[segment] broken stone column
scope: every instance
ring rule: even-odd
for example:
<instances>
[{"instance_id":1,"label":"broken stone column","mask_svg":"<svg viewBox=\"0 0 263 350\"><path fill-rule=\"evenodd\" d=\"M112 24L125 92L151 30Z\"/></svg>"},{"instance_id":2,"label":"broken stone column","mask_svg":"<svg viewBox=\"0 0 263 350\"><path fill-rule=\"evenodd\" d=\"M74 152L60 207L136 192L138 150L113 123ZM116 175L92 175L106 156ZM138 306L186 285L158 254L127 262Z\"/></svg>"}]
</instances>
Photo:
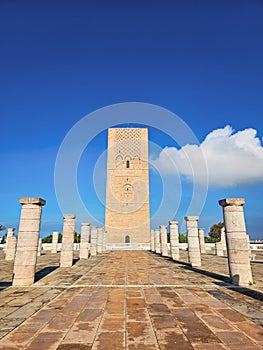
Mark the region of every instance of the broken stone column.
<instances>
[{"instance_id":1,"label":"broken stone column","mask_svg":"<svg viewBox=\"0 0 263 350\"><path fill-rule=\"evenodd\" d=\"M71 267L73 264L74 243L74 239L75 225L76 215L74 214L64 214L63 217L64 220L63 227L62 242L60 260L60 267Z\"/></svg>"},{"instance_id":2,"label":"broken stone column","mask_svg":"<svg viewBox=\"0 0 263 350\"><path fill-rule=\"evenodd\" d=\"M98 228L97 233L97 253L101 254L102 252L103 236L103 230L102 228Z\"/></svg>"},{"instance_id":3,"label":"broken stone column","mask_svg":"<svg viewBox=\"0 0 263 350\"><path fill-rule=\"evenodd\" d=\"M206 252L205 242L204 237L204 228L198 228L198 234L199 238L200 250L201 254L205 254Z\"/></svg>"},{"instance_id":4,"label":"broken stone column","mask_svg":"<svg viewBox=\"0 0 263 350\"><path fill-rule=\"evenodd\" d=\"M215 243L215 247L216 255L219 256L224 256L223 246L221 242L217 242Z\"/></svg>"},{"instance_id":5,"label":"broken stone column","mask_svg":"<svg viewBox=\"0 0 263 350\"><path fill-rule=\"evenodd\" d=\"M38 249L37 256L41 256L42 244L42 240L43 239L39 238L38 245Z\"/></svg>"},{"instance_id":6,"label":"broken stone column","mask_svg":"<svg viewBox=\"0 0 263 350\"><path fill-rule=\"evenodd\" d=\"M15 228L8 228L7 231L6 245L5 256L5 260L11 261L14 260L15 256L17 243L17 239L14 235Z\"/></svg>"},{"instance_id":7,"label":"broken stone column","mask_svg":"<svg viewBox=\"0 0 263 350\"><path fill-rule=\"evenodd\" d=\"M20 204L22 205L18 235L17 242L17 247L14 264L13 277L13 286L23 286L32 285L34 282L36 267L38 244L39 239L42 208L46 203L46 201L40 198L20 198Z\"/></svg>"},{"instance_id":8,"label":"broken stone column","mask_svg":"<svg viewBox=\"0 0 263 350\"><path fill-rule=\"evenodd\" d=\"M178 225L178 221L169 221L170 237L170 254L173 260L179 260L180 256L179 251L179 240Z\"/></svg>"},{"instance_id":9,"label":"broken stone column","mask_svg":"<svg viewBox=\"0 0 263 350\"><path fill-rule=\"evenodd\" d=\"M198 223L199 217L197 216L186 216L185 218L186 224L188 243L188 263L190 263L192 267L197 267L201 266L201 257L199 240L198 229Z\"/></svg>"},{"instance_id":10,"label":"broken stone column","mask_svg":"<svg viewBox=\"0 0 263 350\"><path fill-rule=\"evenodd\" d=\"M91 256L95 256L97 253L97 234L98 230L97 226L92 226L91 229L90 247L90 252Z\"/></svg>"},{"instance_id":11,"label":"broken stone column","mask_svg":"<svg viewBox=\"0 0 263 350\"><path fill-rule=\"evenodd\" d=\"M215 251L217 256L224 256L224 251L226 251L226 247L225 232L225 228L223 227L221 228L220 237L220 241L215 243Z\"/></svg>"},{"instance_id":12,"label":"broken stone column","mask_svg":"<svg viewBox=\"0 0 263 350\"><path fill-rule=\"evenodd\" d=\"M224 225L225 226L226 240L229 268L231 282L236 285L247 285L253 283L253 281L250 263L249 252L247 240L245 220L244 217L243 206L245 202L244 198L226 198L219 201L219 205L223 207Z\"/></svg>"},{"instance_id":13,"label":"broken stone column","mask_svg":"<svg viewBox=\"0 0 263 350\"><path fill-rule=\"evenodd\" d=\"M52 246L51 253L57 253L58 249L58 242L59 232L55 231L54 233L53 231L52 238Z\"/></svg>"},{"instance_id":14,"label":"broken stone column","mask_svg":"<svg viewBox=\"0 0 263 350\"><path fill-rule=\"evenodd\" d=\"M154 231L152 228L150 231L150 251L154 251Z\"/></svg>"},{"instance_id":15,"label":"broken stone column","mask_svg":"<svg viewBox=\"0 0 263 350\"><path fill-rule=\"evenodd\" d=\"M159 229L155 229L154 231L155 245L155 252L159 254L161 253L160 235L160 231Z\"/></svg>"},{"instance_id":16,"label":"broken stone column","mask_svg":"<svg viewBox=\"0 0 263 350\"><path fill-rule=\"evenodd\" d=\"M162 256L168 256L167 241L167 229L165 225L161 225L160 228L160 232L161 248L161 252Z\"/></svg>"},{"instance_id":17,"label":"broken stone column","mask_svg":"<svg viewBox=\"0 0 263 350\"><path fill-rule=\"evenodd\" d=\"M89 246L90 228L90 224L88 223L81 223L81 228L80 243L80 247L79 258L82 259L88 259L89 257Z\"/></svg>"}]
</instances>

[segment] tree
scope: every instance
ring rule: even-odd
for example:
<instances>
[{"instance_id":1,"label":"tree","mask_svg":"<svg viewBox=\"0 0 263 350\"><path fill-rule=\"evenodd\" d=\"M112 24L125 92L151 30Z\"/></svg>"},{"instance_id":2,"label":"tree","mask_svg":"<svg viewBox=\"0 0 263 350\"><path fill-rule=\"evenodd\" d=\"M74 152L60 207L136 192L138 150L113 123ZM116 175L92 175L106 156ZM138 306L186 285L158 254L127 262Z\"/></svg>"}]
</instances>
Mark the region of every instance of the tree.
<instances>
[{"instance_id":1,"label":"tree","mask_svg":"<svg viewBox=\"0 0 263 350\"><path fill-rule=\"evenodd\" d=\"M216 224L212 225L208 234L211 239L215 239L215 242L217 242L221 240L221 230L223 226L224 228L224 223L220 222Z\"/></svg>"},{"instance_id":2,"label":"tree","mask_svg":"<svg viewBox=\"0 0 263 350\"><path fill-rule=\"evenodd\" d=\"M179 243L187 243L187 236L183 234L179 233Z\"/></svg>"},{"instance_id":3,"label":"tree","mask_svg":"<svg viewBox=\"0 0 263 350\"><path fill-rule=\"evenodd\" d=\"M42 243L52 243L52 234L48 236L43 238L42 241ZM74 243L80 243L80 234L76 232L74 234ZM62 235L63 234L59 233L58 238L58 243L61 243L62 241Z\"/></svg>"}]
</instances>

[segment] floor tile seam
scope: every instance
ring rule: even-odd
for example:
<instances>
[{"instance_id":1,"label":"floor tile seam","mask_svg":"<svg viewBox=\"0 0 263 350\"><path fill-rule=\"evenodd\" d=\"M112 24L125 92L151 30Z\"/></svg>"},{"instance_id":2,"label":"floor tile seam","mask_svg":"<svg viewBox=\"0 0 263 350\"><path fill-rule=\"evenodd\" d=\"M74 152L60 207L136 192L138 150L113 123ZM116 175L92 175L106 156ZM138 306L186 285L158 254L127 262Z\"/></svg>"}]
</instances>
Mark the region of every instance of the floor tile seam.
<instances>
[{"instance_id":1,"label":"floor tile seam","mask_svg":"<svg viewBox=\"0 0 263 350\"><path fill-rule=\"evenodd\" d=\"M42 330L37 331L36 333L33 337L30 342L25 345L26 347L31 345L36 338L42 333L50 333L50 331L47 327L49 322L57 315L55 313L54 316L49 319L41 329ZM64 338L65 338L67 334L73 326L75 322L79 315L79 313L78 312L74 318L73 316L74 320L70 327L67 331L60 330L63 334L63 336L60 341L60 345L62 343ZM57 331L53 332L56 333ZM46 332L45 330L46 328ZM53 333L52 331L51 333ZM72 318L72 315L71 316Z\"/></svg>"},{"instance_id":2,"label":"floor tile seam","mask_svg":"<svg viewBox=\"0 0 263 350\"><path fill-rule=\"evenodd\" d=\"M174 315L178 323L178 325L182 332L185 336L189 343L193 348L194 350L194 346L193 343L187 334L187 330L184 330L184 322L182 322ZM199 320L201 321L202 325L206 326L208 328L218 341L219 342L215 344L221 344L225 345L213 330L211 330L211 328L207 326L207 324L205 323L194 313ZM190 309L193 311L191 308Z\"/></svg>"},{"instance_id":3,"label":"floor tile seam","mask_svg":"<svg viewBox=\"0 0 263 350\"><path fill-rule=\"evenodd\" d=\"M149 305L146 301L146 296L144 291L142 288L142 291L141 291L144 297L147 313L147 314L150 324L153 335L154 333L155 339L156 344L155 344L158 348L159 350L161 349L158 338L157 333L153 325L152 319L150 314L149 312L149 308L148 304Z\"/></svg>"},{"instance_id":4,"label":"floor tile seam","mask_svg":"<svg viewBox=\"0 0 263 350\"><path fill-rule=\"evenodd\" d=\"M125 289L125 297L124 314L124 333L125 331L124 339L125 343L124 344L125 349L129 348L128 347L128 337L127 324L128 320L127 313L127 286ZM127 285L128 279L128 262L126 258L125 263L125 285Z\"/></svg>"},{"instance_id":5,"label":"floor tile seam","mask_svg":"<svg viewBox=\"0 0 263 350\"><path fill-rule=\"evenodd\" d=\"M105 261L109 255L108 254L106 255L100 256L100 260L94 265L89 266L88 269L86 269L84 274L76 281L72 284L74 285L78 285L77 284L82 278L86 277L89 272L97 267Z\"/></svg>"},{"instance_id":6,"label":"floor tile seam","mask_svg":"<svg viewBox=\"0 0 263 350\"><path fill-rule=\"evenodd\" d=\"M232 322L223 316L215 309L216 310L213 310L219 317L229 325L233 327L234 329L240 333L241 333L247 338L253 342L254 344L258 346L259 345L255 339L246 334L243 330L238 327L238 323L236 323ZM243 315L240 313L236 310L229 307L232 310L236 312L241 315ZM255 326L259 326L257 324L252 321L253 322Z\"/></svg>"},{"instance_id":7,"label":"floor tile seam","mask_svg":"<svg viewBox=\"0 0 263 350\"><path fill-rule=\"evenodd\" d=\"M108 297L106 299L105 304L104 302L103 312L102 312L100 320L97 327L96 332L94 336L93 340L91 344L91 350L93 350L93 348L94 346L98 335L101 327L102 321L104 318L104 316L106 312L106 306L109 299L109 294L108 292Z\"/></svg>"},{"instance_id":8,"label":"floor tile seam","mask_svg":"<svg viewBox=\"0 0 263 350\"><path fill-rule=\"evenodd\" d=\"M27 319L25 320L17 326L10 332L5 336L1 339L3 339L11 334L10 337L15 332L19 332L19 328L26 324L26 323L30 322L30 319L40 311L45 310L43 311L48 310L48 304L54 301L54 300L55 299L51 300L42 307L40 308L35 312ZM43 325L39 330L35 332L31 342L37 337L37 335L41 333L41 332L46 326L56 315L56 312L50 319L43 323ZM55 298L56 299L59 295L63 293L64 292L60 292ZM30 343L29 342L24 345L26 346L30 345ZM73 295L71 299L75 296ZM68 306L68 303L67 304Z\"/></svg>"},{"instance_id":9,"label":"floor tile seam","mask_svg":"<svg viewBox=\"0 0 263 350\"><path fill-rule=\"evenodd\" d=\"M230 344L228 343L223 339L219 338L221 332L222 333L227 332L229 331L221 330L222 331L218 330L217 333L219 335L216 335L219 339L222 344L229 349L229 346L231 343ZM261 349L262 348L257 346L259 345L257 344L253 342L257 349ZM247 345L245 343L245 345L247 349Z\"/></svg>"},{"instance_id":10,"label":"floor tile seam","mask_svg":"<svg viewBox=\"0 0 263 350\"><path fill-rule=\"evenodd\" d=\"M255 322L252 321L250 317L247 316L241 312L225 302L225 300L221 300L212 295L210 296L214 299L218 301L218 300L226 306L226 308L231 310L241 315L251 322L254 322L252 323L256 326L262 327L260 325ZM240 330L236 324L231 322L231 321L224 317L223 316L223 320L225 320L227 324L231 325L229 326L234 326L235 329L240 332ZM216 308L210 307L209 308L215 313L222 319L222 315ZM241 330L241 333L245 333L243 334L247 337L246 333ZM198 296L201 300L202 301L201 297ZM249 337L251 339L254 341L253 339ZM197 314L196 315L200 318Z\"/></svg>"},{"instance_id":11,"label":"floor tile seam","mask_svg":"<svg viewBox=\"0 0 263 350\"><path fill-rule=\"evenodd\" d=\"M150 316L150 315L147 302L146 301L146 296L144 292L144 290L145 289L141 288L140 287L142 295L144 296L144 300L147 312L148 318L150 325L153 336L154 334L155 339L155 343L157 343L154 345L158 346L158 348L159 350L161 349L158 339L157 335L153 326L152 319Z\"/></svg>"},{"instance_id":12,"label":"floor tile seam","mask_svg":"<svg viewBox=\"0 0 263 350\"><path fill-rule=\"evenodd\" d=\"M75 322L77 321L81 314L85 309L89 301L92 296L90 296L81 309L78 313L71 326L68 330L64 335L61 341L60 340L60 344L62 344L64 339L66 338L67 334L71 331L74 326Z\"/></svg>"}]
</instances>

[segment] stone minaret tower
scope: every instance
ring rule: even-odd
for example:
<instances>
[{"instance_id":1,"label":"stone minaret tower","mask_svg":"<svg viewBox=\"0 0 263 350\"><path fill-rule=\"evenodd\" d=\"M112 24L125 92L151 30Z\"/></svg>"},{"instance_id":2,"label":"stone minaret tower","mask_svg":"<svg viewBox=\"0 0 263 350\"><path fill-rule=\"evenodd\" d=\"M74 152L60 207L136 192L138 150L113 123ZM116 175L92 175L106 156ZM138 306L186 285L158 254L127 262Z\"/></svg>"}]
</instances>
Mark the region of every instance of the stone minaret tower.
<instances>
[{"instance_id":1,"label":"stone minaret tower","mask_svg":"<svg viewBox=\"0 0 263 350\"><path fill-rule=\"evenodd\" d=\"M108 131L108 150L107 173L106 206L106 212L105 223L107 234L107 243L130 243L131 245L141 243L145 245L150 244L150 222L149 199L148 149L148 128L110 128Z\"/></svg>"}]
</instances>

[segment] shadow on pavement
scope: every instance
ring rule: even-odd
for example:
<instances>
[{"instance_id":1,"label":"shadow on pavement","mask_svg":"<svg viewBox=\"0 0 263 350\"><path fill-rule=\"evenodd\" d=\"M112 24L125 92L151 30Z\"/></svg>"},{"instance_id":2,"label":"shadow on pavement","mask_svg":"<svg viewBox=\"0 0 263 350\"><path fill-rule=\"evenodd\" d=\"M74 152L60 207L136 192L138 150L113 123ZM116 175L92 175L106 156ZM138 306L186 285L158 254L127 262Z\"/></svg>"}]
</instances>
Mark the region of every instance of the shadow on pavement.
<instances>
[{"instance_id":1,"label":"shadow on pavement","mask_svg":"<svg viewBox=\"0 0 263 350\"><path fill-rule=\"evenodd\" d=\"M43 278L58 268L60 267L58 266L48 266L37 272L36 271L35 278L35 282L36 282Z\"/></svg>"},{"instance_id":2,"label":"shadow on pavement","mask_svg":"<svg viewBox=\"0 0 263 350\"><path fill-rule=\"evenodd\" d=\"M11 286L12 284L12 282L0 282L0 291L5 289Z\"/></svg>"}]
</instances>

